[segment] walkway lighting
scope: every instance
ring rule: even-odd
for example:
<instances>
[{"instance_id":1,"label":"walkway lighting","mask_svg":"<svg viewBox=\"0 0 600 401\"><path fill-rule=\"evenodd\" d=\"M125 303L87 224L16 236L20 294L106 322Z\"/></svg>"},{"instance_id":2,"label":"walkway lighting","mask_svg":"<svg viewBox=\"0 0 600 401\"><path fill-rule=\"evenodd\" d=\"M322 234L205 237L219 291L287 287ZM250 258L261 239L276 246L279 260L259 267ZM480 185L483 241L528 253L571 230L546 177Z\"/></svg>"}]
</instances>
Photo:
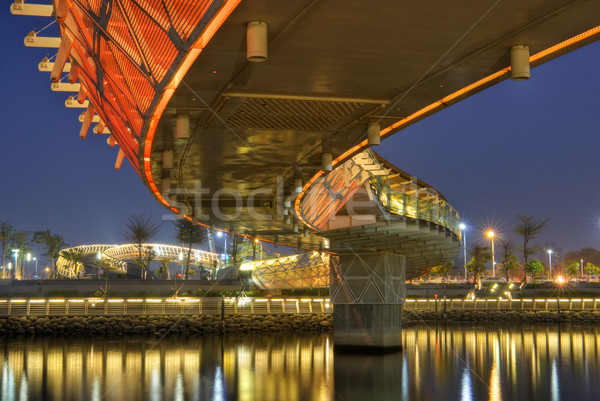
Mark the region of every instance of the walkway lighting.
<instances>
[{"instance_id":1,"label":"walkway lighting","mask_svg":"<svg viewBox=\"0 0 600 401\"><path fill-rule=\"evenodd\" d=\"M467 279L467 272L466 263L467 265L466 258L466 226L464 223L460 223L459 227L461 231L461 237L463 244L463 262L464 266L465 282Z\"/></svg>"},{"instance_id":2,"label":"walkway lighting","mask_svg":"<svg viewBox=\"0 0 600 401\"><path fill-rule=\"evenodd\" d=\"M495 263L494 242L495 232L491 230L489 230L486 234L488 238L489 238L491 242L492 262L493 277L495 277Z\"/></svg>"}]
</instances>

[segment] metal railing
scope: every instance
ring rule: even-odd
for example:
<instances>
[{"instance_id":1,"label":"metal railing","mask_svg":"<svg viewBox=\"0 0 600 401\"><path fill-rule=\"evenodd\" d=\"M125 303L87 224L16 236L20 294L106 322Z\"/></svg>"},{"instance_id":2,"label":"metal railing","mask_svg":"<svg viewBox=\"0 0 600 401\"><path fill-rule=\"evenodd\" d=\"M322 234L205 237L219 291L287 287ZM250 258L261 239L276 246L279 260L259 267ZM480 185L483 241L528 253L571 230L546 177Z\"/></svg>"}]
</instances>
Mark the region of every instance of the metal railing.
<instances>
[{"instance_id":1,"label":"metal railing","mask_svg":"<svg viewBox=\"0 0 600 401\"><path fill-rule=\"evenodd\" d=\"M597 310L600 305L600 298L530 298L514 299L484 298L472 300L472 299L431 298L429 299L407 299L403 307L407 310L435 310L439 311L446 310L473 310L477 311L494 310L510 310L553 311L568 311Z\"/></svg>"},{"instance_id":2,"label":"metal railing","mask_svg":"<svg viewBox=\"0 0 600 401\"><path fill-rule=\"evenodd\" d=\"M183 297L179 298L78 298L68 299L64 298L44 299L0 299L0 316L102 316L165 315L204 314L219 315L223 313L229 315L235 314L240 315L299 314L328 313L332 311L329 299L319 298L256 298L244 297L232 298L208 297L200 298Z\"/></svg>"},{"instance_id":3,"label":"metal railing","mask_svg":"<svg viewBox=\"0 0 600 401\"><path fill-rule=\"evenodd\" d=\"M460 218L457 211L432 188L419 187L416 183L411 182L404 184L396 182L392 185L391 178L384 176L373 176L370 180L371 186L383 206L389 212L397 215L429 222L445 227L458 236L460 236Z\"/></svg>"}]
</instances>

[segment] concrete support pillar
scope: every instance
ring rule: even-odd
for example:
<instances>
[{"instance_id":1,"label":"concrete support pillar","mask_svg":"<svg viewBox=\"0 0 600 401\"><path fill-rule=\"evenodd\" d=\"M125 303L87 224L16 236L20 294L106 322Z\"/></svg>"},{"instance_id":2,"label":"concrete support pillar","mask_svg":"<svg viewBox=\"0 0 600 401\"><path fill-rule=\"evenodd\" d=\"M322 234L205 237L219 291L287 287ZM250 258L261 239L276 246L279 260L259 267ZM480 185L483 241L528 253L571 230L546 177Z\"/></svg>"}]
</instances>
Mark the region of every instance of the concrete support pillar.
<instances>
[{"instance_id":1,"label":"concrete support pillar","mask_svg":"<svg viewBox=\"0 0 600 401\"><path fill-rule=\"evenodd\" d=\"M331 258L330 297L334 307L334 347L341 351L376 353L392 352L401 350L401 317L402 307L405 297L405 259L402 255L374 253L370 254L345 254L335 258Z\"/></svg>"}]
</instances>

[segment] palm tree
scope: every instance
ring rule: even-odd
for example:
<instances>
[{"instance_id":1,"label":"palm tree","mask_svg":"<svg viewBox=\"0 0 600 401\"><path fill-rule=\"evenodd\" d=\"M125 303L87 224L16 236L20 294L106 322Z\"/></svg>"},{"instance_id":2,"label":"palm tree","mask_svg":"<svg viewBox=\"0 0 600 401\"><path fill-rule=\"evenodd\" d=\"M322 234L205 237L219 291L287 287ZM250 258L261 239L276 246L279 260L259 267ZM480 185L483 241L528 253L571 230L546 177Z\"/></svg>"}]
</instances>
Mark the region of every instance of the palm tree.
<instances>
[{"instance_id":1,"label":"palm tree","mask_svg":"<svg viewBox=\"0 0 600 401\"><path fill-rule=\"evenodd\" d=\"M2 222L0 225L0 240L2 248L2 268L5 269L6 263L6 252L8 248L8 244L11 240L14 233L15 226L11 225L6 222ZM0 273L0 274L4 274L4 270Z\"/></svg>"},{"instance_id":2,"label":"palm tree","mask_svg":"<svg viewBox=\"0 0 600 401\"><path fill-rule=\"evenodd\" d=\"M138 259L142 268L141 278L145 280L149 262L148 264L143 260L142 255L143 245L149 241L157 232L159 227L151 222L151 218L142 214L141 215L135 214L131 214L125 224L127 230L123 234L126 240L130 243L135 244L138 251Z\"/></svg>"},{"instance_id":3,"label":"palm tree","mask_svg":"<svg viewBox=\"0 0 600 401\"><path fill-rule=\"evenodd\" d=\"M79 267L83 258L83 250L76 248L69 249L63 250L59 252L59 255L67 261L69 266L70 276L77 278L77 274L79 273Z\"/></svg>"},{"instance_id":4,"label":"palm tree","mask_svg":"<svg viewBox=\"0 0 600 401\"><path fill-rule=\"evenodd\" d=\"M178 227L177 237L176 237L179 242L188 245L188 249L187 253L184 277L187 281L189 270L189 266L192 247L193 244L199 244L203 242L205 238L204 233L205 231L203 227L188 220L180 220L176 223L177 229Z\"/></svg>"},{"instance_id":5,"label":"palm tree","mask_svg":"<svg viewBox=\"0 0 600 401\"><path fill-rule=\"evenodd\" d=\"M14 278L19 280L23 279L24 268L24 263L25 257L30 251L29 244L27 240L28 232L23 231L13 233L12 237L12 241L10 247L14 250L18 250L15 260L14 274Z\"/></svg>"},{"instance_id":6,"label":"palm tree","mask_svg":"<svg viewBox=\"0 0 600 401\"><path fill-rule=\"evenodd\" d=\"M34 232L33 238L33 242L43 245L45 247L45 251L42 255L50 259L51 267L50 277L55 277L56 274L55 261L60 255L60 249L66 247L67 245L61 236L57 234L52 234L50 230L40 231Z\"/></svg>"},{"instance_id":7,"label":"palm tree","mask_svg":"<svg viewBox=\"0 0 600 401\"><path fill-rule=\"evenodd\" d=\"M518 258L514 254L512 251L513 249L513 245L512 241L508 240L506 241L502 241L500 245L501 245L502 252L501 261L502 265L501 272L505 275L507 284L509 281L511 272L517 268L519 264Z\"/></svg>"},{"instance_id":8,"label":"palm tree","mask_svg":"<svg viewBox=\"0 0 600 401\"><path fill-rule=\"evenodd\" d=\"M549 219L544 220L536 218L532 215L526 216L517 214L518 219L521 221L515 228L515 233L523 236L523 245L521 249L523 257L523 265L527 270L529 255L537 253L541 249L541 245L531 245L529 242L537 236L546 225L548 223ZM527 283L527 274L524 274L523 283Z\"/></svg>"}]
</instances>

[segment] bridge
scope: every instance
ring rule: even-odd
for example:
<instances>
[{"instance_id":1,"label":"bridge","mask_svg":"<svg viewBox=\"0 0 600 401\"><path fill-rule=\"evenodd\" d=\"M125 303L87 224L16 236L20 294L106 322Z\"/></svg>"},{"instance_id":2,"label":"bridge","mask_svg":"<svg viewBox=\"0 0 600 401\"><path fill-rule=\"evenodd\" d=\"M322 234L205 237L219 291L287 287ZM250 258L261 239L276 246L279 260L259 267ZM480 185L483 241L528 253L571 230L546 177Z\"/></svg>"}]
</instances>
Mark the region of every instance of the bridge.
<instances>
[{"instance_id":1,"label":"bridge","mask_svg":"<svg viewBox=\"0 0 600 401\"><path fill-rule=\"evenodd\" d=\"M91 245L82 245L63 249L55 264L59 276L70 278L79 277L80 273L92 270L106 270L139 278L141 274L140 266L131 262L140 258L140 250L137 244L110 245L104 244L95 244ZM187 258L189 248L171 245L159 244L144 244L141 248L141 255L143 260L155 260L168 259L174 262L180 261ZM201 250L191 249L189 265L210 268L214 262L220 260L218 254ZM81 253L81 261L71 261L63 256L72 251Z\"/></svg>"},{"instance_id":2,"label":"bridge","mask_svg":"<svg viewBox=\"0 0 600 401\"><path fill-rule=\"evenodd\" d=\"M600 32L600 3L594 0L509 0L472 3L468 0L434 3L375 0L368 2L342 0L244 1L238 0L172 1L108 0L101 1L55 0L52 5L35 5L16 0L11 9L14 14L54 17L59 26L60 38L45 37L33 31L24 40L26 45L57 48L56 56L41 61L39 69L49 71L53 90L70 92L65 105L85 107L79 136L85 138L89 131L107 136L109 146L118 147L116 169L126 157L157 201L183 218L233 234L335 255L331 264L331 301L336 305L334 320L336 345L398 348L404 280L455 256L459 246L458 214L436 190L391 165L371 151L383 139L428 116L505 79L529 80L531 68L598 39ZM418 150L427 158L427 147ZM447 160L431 161L446 166Z\"/></svg>"}]
</instances>

